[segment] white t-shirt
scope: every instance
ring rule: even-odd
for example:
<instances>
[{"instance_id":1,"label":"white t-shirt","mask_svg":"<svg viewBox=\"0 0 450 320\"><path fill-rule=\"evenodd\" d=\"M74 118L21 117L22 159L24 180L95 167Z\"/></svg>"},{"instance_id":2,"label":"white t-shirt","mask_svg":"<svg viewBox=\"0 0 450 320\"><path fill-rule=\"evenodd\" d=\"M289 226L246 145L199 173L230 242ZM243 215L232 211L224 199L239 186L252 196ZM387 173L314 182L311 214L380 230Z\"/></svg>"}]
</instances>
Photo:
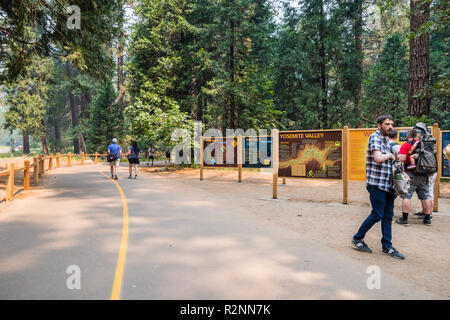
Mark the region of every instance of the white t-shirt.
<instances>
[{"instance_id":1,"label":"white t-shirt","mask_svg":"<svg viewBox=\"0 0 450 320\"><path fill-rule=\"evenodd\" d=\"M148 151L149 156L153 156L154 155L154 151L156 151L152 148L149 148Z\"/></svg>"}]
</instances>

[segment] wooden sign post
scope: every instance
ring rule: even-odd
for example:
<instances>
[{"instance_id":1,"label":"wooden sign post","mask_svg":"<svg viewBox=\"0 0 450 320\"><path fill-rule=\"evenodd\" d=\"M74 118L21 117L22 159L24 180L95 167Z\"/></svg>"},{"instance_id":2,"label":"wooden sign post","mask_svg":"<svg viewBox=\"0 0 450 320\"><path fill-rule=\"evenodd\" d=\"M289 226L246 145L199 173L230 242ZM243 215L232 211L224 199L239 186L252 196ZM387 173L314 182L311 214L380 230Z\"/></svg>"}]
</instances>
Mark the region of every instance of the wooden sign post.
<instances>
[{"instance_id":1,"label":"wooden sign post","mask_svg":"<svg viewBox=\"0 0 450 320\"><path fill-rule=\"evenodd\" d=\"M60 168L60 153L57 153L56 156L56 164L57 168Z\"/></svg>"},{"instance_id":2,"label":"wooden sign post","mask_svg":"<svg viewBox=\"0 0 450 320\"><path fill-rule=\"evenodd\" d=\"M278 179L279 157L279 130L277 129L272 129L272 148L273 170L273 199L277 199L278 194L277 190L278 190Z\"/></svg>"},{"instance_id":3,"label":"wooden sign post","mask_svg":"<svg viewBox=\"0 0 450 320\"><path fill-rule=\"evenodd\" d=\"M71 152L69 152L68 155L68 167L72 166L71 165Z\"/></svg>"},{"instance_id":4,"label":"wooden sign post","mask_svg":"<svg viewBox=\"0 0 450 320\"><path fill-rule=\"evenodd\" d=\"M24 163L25 168L24 173L24 190L29 190L30 186L30 162L29 160L25 160Z\"/></svg>"},{"instance_id":5,"label":"wooden sign post","mask_svg":"<svg viewBox=\"0 0 450 320\"><path fill-rule=\"evenodd\" d=\"M45 157L41 156L39 158L39 176L43 176L42 175L44 172L44 158Z\"/></svg>"},{"instance_id":6,"label":"wooden sign post","mask_svg":"<svg viewBox=\"0 0 450 320\"><path fill-rule=\"evenodd\" d=\"M9 170L9 174L7 178L6 187L6 201L10 201L13 200L14 192L14 163L8 163L6 169L7 170Z\"/></svg>"},{"instance_id":7,"label":"wooden sign post","mask_svg":"<svg viewBox=\"0 0 450 320\"><path fill-rule=\"evenodd\" d=\"M242 136L238 136L237 154L238 168L238 182L241 183L242 181L242 166L243 154L242 156L243 147L242 143L243 141Z\"/></svg>"},{"instance_id":8,"label":"wooden sign post","mask_svg":"<svg viewBox=\"0 0 450 320\"><path fill-rule=\"evenodd\" d=\"M343 204L348 204L348 179L349 175L348 167L349 139L349 133L348 126L344 126L343 132L342 135L342 170L343 192Z\"/></svg>"},{"instance_id":9,"label":"wooden sign post","mask_svg":"<svg viewBox=\"0 0 450 320\"><path fill-rule=\"evenodd\" d=\"M95 162L97 165L98 161L98 152L95 152Z\"/></svg>"},{"instance_id":10,"label":"wooden sign post","mask_svg":"<svg viewBox=\"0 0 450 320\"><path fill-rule=\"evenodd\" d=\"M48 169L49 171L52 170L53 166L53 154L48 155L50 156L49 163L49 167Z\"/></svg>"},{"instance_id":11,"label":"wooden sign post","mask_svg":"<svg viewBox=\"0 0 450 320\"><path fill-rule=\"evenodd\" d=\"M440 131L440 129L437 123L435 123L432 128L432 134L433 136L436 140L436 145L435 145L437 152L437 165L438 169L433 191L434 193L434 197L433 210L434 212L438 212L439 201L440 191L440 179L442 175L442 135Z\"/></svg>"},{"instance_id":12,"label":"wooden sign post","mask_svg":"<svg viewBox=\"0 0 450 320\"><path fill-rule=\"evenodd\" d=\"M84 162L84 152L81 152L81 163L83 166Z\"/></svg>"},{"instance_id":13,"label":"wooden sign post","mask_svg":"<svg viewBox=\"0 0 450 320\"><path fill-rule=\"evenodd\" d=\"M203 151L204 145L204 139L202 135L200 138L200 181L203 181L203 172L204 154L204 149Z\"/></svg>"},{"instance_id":14,"label":"wooden sign post","mask_svg":"<svg viewBox=\"0 0 450 320\"><path fill-rule=\"evenodd\" d=\"M33 160L33 164L34 168L33 173L33 182L35 185L38 183L38 179L39 173L38 175L39 166L39 162L38 157L34 157Z\"/></svg>"}]
</instances>

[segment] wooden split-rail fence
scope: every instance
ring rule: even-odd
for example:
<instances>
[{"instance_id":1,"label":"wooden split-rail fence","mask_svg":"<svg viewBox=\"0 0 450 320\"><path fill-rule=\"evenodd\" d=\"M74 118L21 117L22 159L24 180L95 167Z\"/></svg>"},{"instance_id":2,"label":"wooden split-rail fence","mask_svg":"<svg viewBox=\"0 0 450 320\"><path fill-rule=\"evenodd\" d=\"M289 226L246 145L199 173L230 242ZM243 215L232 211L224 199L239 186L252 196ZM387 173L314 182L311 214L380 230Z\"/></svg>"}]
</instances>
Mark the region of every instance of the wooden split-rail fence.
<instances>
[{"instance_id":1,"label":"wooden split-rail fence","mask_svg":"<svg viewBox=\"0 0 450 320\"><path fill-rule=\"evenodd\" d=\"M24 160L24 165L19 167L15 167L14 163L7 163L6 170L0 171L0 177L6 177L6 192L5 199L7 202L12 201L15 195L14 189L15 185L15 177L16 173L23 172L23 189L20 191L25 191L30 190L31 182L34 186L38 185L39 179L46 171L50 171L56 168L60 168L62 165L62 161L65 157L69 168L72 164L73 157L80 158L80 165L86 164L84 159L94 157L94 163L98 163L99 158L108 156L105 154L101 154L97 153L93 154L86 154L82 152L81 154L73 154L69 153L65 154L56 153L56 155L51 154L47 156L41 155L42 156L33 157L33 161L31 164L30 160ZM48 166L45 165L48 160Z\"/></svg>"}]
</instances>

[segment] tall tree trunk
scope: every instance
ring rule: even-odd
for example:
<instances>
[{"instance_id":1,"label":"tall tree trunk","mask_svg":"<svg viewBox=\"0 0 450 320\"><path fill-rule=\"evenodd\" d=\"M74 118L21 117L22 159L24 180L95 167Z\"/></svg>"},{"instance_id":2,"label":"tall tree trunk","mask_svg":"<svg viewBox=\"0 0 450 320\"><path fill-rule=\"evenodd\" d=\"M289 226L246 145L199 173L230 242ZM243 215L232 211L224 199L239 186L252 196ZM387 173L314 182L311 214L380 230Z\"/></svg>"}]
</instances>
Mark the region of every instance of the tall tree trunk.
<instances>
[{"instance_id":1,"label":"tall tree trunk","mask_svg":"<svg viewBox=\"0 0 450 320\"><path fill-rule=\"evenodd\" d=\"M119 4L118 13L121 20L118 40L117 51L118 56L117 59L117 82L118 102L120 109L121 114L123 114L125 109L125 101L124 96L125 98L124 79L124 52L125 42L123 21L124 9L123 4ZM124 134L123 133L123 124L119 129L120 135Z\"/></svg>"},{"instance_id":2,"label":"tall tree trunk","mask_svg":"<svg viewBox=\"0 0 450 320\"><path fill-rule=\"evenodd\" d=\"M75 125L79 126L81 122L81 118L83 115L85 106L83 104L84 98L85 97L81 98L78 96L76 96L75 99L76 111L78 115L77 118L77 124ZM84 137L82 132L78 132L78 142L80 150L79 153L83 152L86 153L86 146Z\"/></svg>"},{"instance_id":3,"label":"tall tree trunk","mask_svg":"<svg viewBox=\"0 0 450 320\"><path fill-rule=\"evenodd\" d=\"M355 14L354 31L355 43L355 47L357 54L356 66L358 71L357 77L356 92L354 103L356 113L357 111L359 115L360 113L363 95L363 89L362 76L363 72L362 67L362 59L363 55L362 51L363 29L363 0L355 0L355 6L357 9Z\"/></svg>"},{"instance_id":4,"label":"tall tree trunk","mask_svg":"<svg viewBox=\"0 0 450 320\"><path fill-rule=\"evenodd\" d=\"M46 138L46 134L45 121L44 117L42 117L41 122L41 137L42 147L42 151L44 155L48 155L48 150ZM36 78L37 78L37 89L40 97L42 98L42 95L40 83L40 78L39 73Z\"/></svg>"},{"instance_id":5,"label":"tall tree trunk","mask_svg":"<svg viewBox=\"0 0 450 320\"><path fill-rule=\"evenodd\" d=\"M325 33L324 35L325 29L324 22L325 18L323 4L321 0L319 4L320 5L319 12L320 16L319 29L319 48L320 80L322 92L321 104L322 108L322 123L320 127L327 128L328 124L328 107L327 103L328 97L327 76L326 71L326 59L324 37L325 39Z\"/></svg>"},{"instance_id":6,"label":"tall tree trunk","mask_svg":"<svg viewBox=\"0 0 450 320\"><path fill-rule=\"evenodd\" d=\"M419 117L423 115L429 115L430 109L430 96L426 88L429 83L430 74L429 69L429 60L430 56L429 49L429 38L428 34L423 35L411 38L409 42L410 46L409 69L408 96L408 114L412 116ZM430 19L430 6L429 2L425 2L421 7L421 0L411 0L410 5L411 12L410 21L410 30L413 35Z\"/></svg>"},{"instance_id":7,"label":"tall tree trunk","mask_svg":"<svg viewBox=\"0 0 450 320\"><path fill-rule=\"evenodd\" d=\"M29 135L27 131L26 130L23 134L23 154L26 155L30 153L30 148Z\"/></svg>"},{"instance_id":8,"label":"tall tree trunk","mask_svg":"<svg viewBox=\"0 0 450 320\"><path fill-rule=\"evenodd\" d=\"M229 112L229 119L230 123L229 124L230 128L235 129L236 115L235 95L233 91L235 82L235 58L234 54L235 50L235 30L234 21L232 17L230 19L230 28L231 36L229 48L229 64L230 78L232 90L229 94L229 104L230 108Z\"/></svg>"},{"instance_id":9,"label":"tall tree trunk","mask_svg":"<svg viewBox=\"0 0 450 320\"><path fill-rule=\"evenodd\" d=\"M82 133L80 131L78 138L80 147L80 151L86 153L86 145L84 137Z\"/></svg>"},{"instance_id":10,"label":"tall tree trunk","mask_svg":"<svg viewBox=\"0 0 450 320\"><path fill-rule=\"evenodd\" d=\"M48 155L48 150L46 138L46 132L44 119L42 119L41 123L42 127L41 140L42 146L42 150L44 155Z\"/></svg>"},{"instance_id":11,"label":"tall tree trunk","mask_svg":"<svg viewBox=\"0 0 450 320\"><path fill-rule=\"evenodd\" d=\"M55 121L54 124L54 131L55 139L58 143L62 143L61 138L61 129L58 122Z\"/></svg>"},{"instance_id":12,"label":"tall tree trunk","mask_svg":"<svg viewBox=\"0 0 450 320\"><path fill-rule=\"evenodd\" d=\"M76 104L76 98L73 94L71 89L69 86L69 91L68 95L72 121L72 127L75 128L78 126L79 118L78 106ZM76 138L73 138L74 151L75 155L80 153L80 145L78 137L74 137ZM66 71L69 78L71 78L73 74L73 68L69 60L67 60L66 65Z\"/></svg>"}]
</instances>

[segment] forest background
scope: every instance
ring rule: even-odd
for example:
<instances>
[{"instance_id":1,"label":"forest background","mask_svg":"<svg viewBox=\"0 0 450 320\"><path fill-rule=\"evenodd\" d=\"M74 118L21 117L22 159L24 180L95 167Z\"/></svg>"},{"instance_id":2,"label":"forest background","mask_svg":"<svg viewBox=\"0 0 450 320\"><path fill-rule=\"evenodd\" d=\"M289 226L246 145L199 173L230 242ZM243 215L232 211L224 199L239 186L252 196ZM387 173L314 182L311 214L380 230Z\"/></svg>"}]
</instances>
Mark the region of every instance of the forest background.
<instances>
[{"instance_id":1,"label":"forest background","mask_svg":"<svg viewBox=\"0 0 450 320\"><path fill-rule=\"evenodd\" d=\"M350 127L374 127L377 115L393 114L396 126L409 126L420 120L430 125L437 122L442 129L450 130L449 91L449 2L442 0L320 0L294 1L248 0L23 0L25 1L0 1L0 144L23 144L22 154L66 152L104 152L113 137L117 137L124 147L128 147L130 140L135 138L144 150L151 144L161 151L174 145L170 135L176 129L194 130L194 121L200 121L204 129L268 129L277 128L281 130L341 128L346 125Z\"/></svg>"}]
</instances>

